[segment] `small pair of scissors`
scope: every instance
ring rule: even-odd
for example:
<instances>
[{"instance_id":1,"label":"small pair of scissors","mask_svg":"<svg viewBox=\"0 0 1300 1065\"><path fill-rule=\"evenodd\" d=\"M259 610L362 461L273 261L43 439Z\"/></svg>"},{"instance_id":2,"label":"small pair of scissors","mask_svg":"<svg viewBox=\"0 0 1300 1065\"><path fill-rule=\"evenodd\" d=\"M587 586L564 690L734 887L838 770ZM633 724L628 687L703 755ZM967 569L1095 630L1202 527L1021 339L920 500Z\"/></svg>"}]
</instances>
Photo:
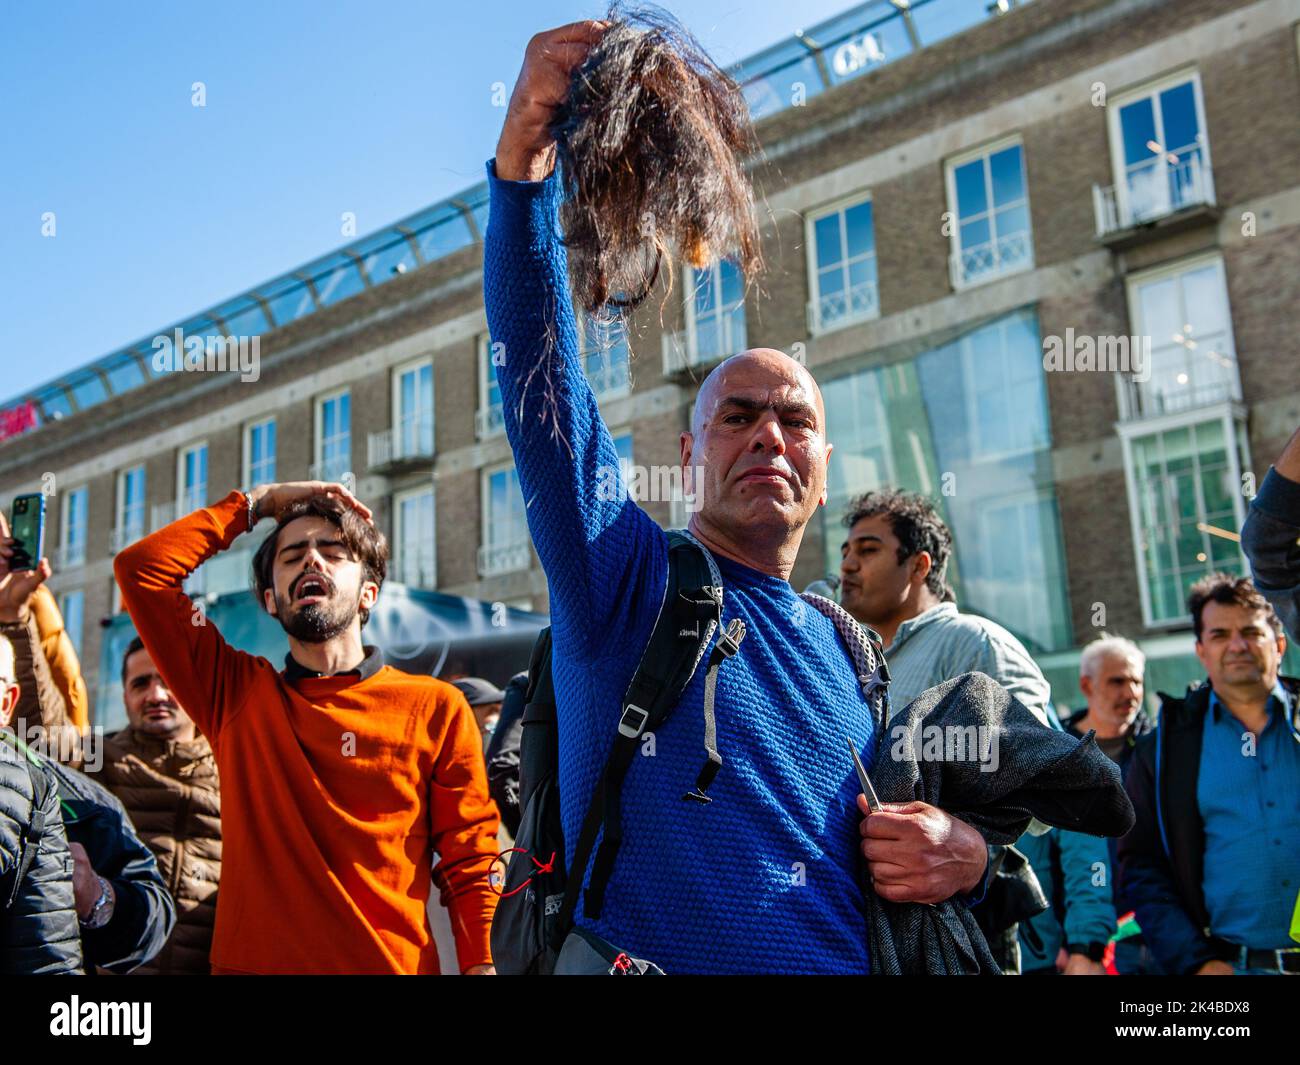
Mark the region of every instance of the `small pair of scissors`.
<instances>
[{"instance_id":1,"label":"small pair of scissors","mask_svg":"<svg viewBox=\"0 0 1300 1065\"><path fill-rule=\"evenodd\" d=\"M874 813L881 812L882 806L877 796L857 751L856 747L851 738L845 736L850 750L858 777L870 811Z\"/></svg>"}]
</instances>

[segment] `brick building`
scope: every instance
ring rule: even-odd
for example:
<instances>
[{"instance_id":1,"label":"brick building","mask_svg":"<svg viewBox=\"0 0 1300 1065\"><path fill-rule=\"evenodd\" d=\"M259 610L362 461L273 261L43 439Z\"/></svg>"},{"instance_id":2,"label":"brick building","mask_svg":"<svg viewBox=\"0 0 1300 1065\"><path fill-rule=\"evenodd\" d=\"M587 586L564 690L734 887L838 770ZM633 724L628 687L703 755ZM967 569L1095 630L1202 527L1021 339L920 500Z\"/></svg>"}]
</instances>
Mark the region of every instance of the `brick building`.
<instances>
[{"instance_id":1,"label":"brick building","mask_svg":"<svg viewBox=\"0 0 1300 1065\"><path fill-rule=\"evenodd\" d=\"M1236 539L1252 489L1300 419L1300 0L1036 0L1030 3L872 0L740 64L765 156L754 164L769 271L747 288L728 264L684 274L643 308L626 334L585 324L586 366L622 455L637 468L672 467L699 379L723 356L748 346L772 346L803 357L823 387L833 445L831 503L809 530L793 579L798 587L835 567L847 498L884 482L938 497L957 539L953 578L962 608L988 615L1019 634L1040 660L1062 702L1074 700L1078 649L1101 628L1137 639L1149 655L1148 687L1179 688L1197 675L1182 600L1187 584L1212 568L1244 569ZM56 590L99 699L113 699L114 665L100 663L99 620L117 611L111 552L177 514L259 481L351 476L394 543L393 580L545 611L547 586L530 546L501 420L481 297L481 237L488 209L481 185L179 324L185 337L257 339L260 373L166 371L154 335L6 405L12 435L0 445L0 499L46 487ZM195 575L193 591L212 595L246 586L251 538ZM680 499L644 503L663 524L685 520Z\"/></svg>"}]
</instances>

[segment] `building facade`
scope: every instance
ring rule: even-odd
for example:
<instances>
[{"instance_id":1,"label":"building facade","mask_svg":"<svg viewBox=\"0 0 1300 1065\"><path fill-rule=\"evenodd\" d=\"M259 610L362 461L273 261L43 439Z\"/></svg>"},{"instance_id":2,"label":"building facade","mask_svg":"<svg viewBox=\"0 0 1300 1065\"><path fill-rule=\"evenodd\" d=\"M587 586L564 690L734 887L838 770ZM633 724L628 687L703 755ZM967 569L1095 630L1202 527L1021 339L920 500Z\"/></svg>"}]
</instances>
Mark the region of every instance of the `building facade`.
<instances>
[{"instance_id":1,"label":"building facade","mask_svg":"<svg viewBox=\"0 0 1300 1065\"><path fill-rule=\"evenodd\" d=\"M1102 630L1134 637L1149 655L1148 687L1179 688L1197 676L1183 600L1190 581L1217 567L1246 572L1236 539L1253 489L1300 419L1300 0L1040 0L1019 4L873 0L739 66L764 153L753 164L768 270L749 284L725 261L706 271L676 269L624 330L584 320L584 362L635 493L662 524L684 524L687 508L669 477L700 379L724 356L747 347L776 347L804 360L823 388L832 444L830 502L809 530L792 581L799 587L837 567L847 500L882 483L922 491L938 499L957 541L952 576L960 604L1015 631L1040 660L1062 704L1075 700L1078 649ZM118 610L111 553L143 533L237 488L271 480L349 477L394 544L391 580L545 611L546 584L528 540L525 509L506 443L481 297L481 238L488 210L481 185L185 322L169 346L152 337L8 405L7 424L22 428L0 444L0 498L46 490L54 584L92 689L110 698L117 669L99 662L98 621ZM247 587L252 535L191 578L196 595ZM188 337L203 337L204 372L188 372L179 353Z\"/></svg>"}]
</instances>

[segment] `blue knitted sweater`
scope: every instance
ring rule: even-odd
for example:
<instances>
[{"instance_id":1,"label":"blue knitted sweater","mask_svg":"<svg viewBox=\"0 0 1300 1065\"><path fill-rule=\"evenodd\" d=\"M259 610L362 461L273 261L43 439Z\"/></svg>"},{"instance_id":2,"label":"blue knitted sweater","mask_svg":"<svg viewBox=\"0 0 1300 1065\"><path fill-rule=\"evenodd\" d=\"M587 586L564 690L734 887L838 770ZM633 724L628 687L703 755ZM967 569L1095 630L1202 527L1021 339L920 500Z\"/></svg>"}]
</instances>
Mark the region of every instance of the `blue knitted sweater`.
<instances>
[{"instance_id":1,"label":"blue knitted sweater","mask_svg":"<svg viewBox=\"0 0 1300 1065\"><path fill-rule=\"evenodd\" d=\"M867 925L859 877L859 788L843 737L852 737L870 768L876 732L852 664L829 619L804 604L787 581L718 557L724 585L724 623L738 616L748 630L738 655L720 667L716 695L717 741L723 762L706 805L685 801L703 761L703 668L699 669L669 720L634 760L622 792L624 834L599 921L578 920L625 951L676 973L868 973ZM505 410L505 427L516 461L532 538L548 579L554 646L553 673L558 709L562 818L570 857L620 715L621 700L647 641L666 588L667 536L625 493L608 492L608 478L620 461L582 368L557 217L560 189L556 176L537 183L500 181L488 163L491 202L484 260L485 305Z\"/></svg>"}]
</instances>

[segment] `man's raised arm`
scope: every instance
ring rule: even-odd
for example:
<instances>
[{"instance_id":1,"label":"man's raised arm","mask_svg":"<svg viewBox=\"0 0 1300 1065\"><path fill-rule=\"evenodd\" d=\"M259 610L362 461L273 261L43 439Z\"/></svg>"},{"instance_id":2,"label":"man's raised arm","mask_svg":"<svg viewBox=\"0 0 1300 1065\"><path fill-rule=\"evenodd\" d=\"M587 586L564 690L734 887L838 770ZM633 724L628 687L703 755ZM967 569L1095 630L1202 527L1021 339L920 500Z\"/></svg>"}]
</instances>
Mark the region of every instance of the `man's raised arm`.
<instances>
[{"instance_id":1,"label":"man's raised arm","mask_svg":"<svg viewBox=\"0 0 1300 1065\"><path fill-rule=\"evenodd\" d=\"M145 646L174 695L204 734L214 743L228 715L238 706L259 660L230 647L205 615L201 604L193 603L182 587L187 577L207 559L228 548L239 535L249 529L249 503L243 492L233 491L220 502L187 515L125 548L114 558L114 572L124 604Z\"/></svg>"},{"instance_id":2,"label":"man's raised arm","mask_svg":"<svg viewBox=\"0 0 1300 1065\"><path fill-rule=\"evenodd\" d=\"M619 622L616 614L628 597L628 577L662 582L665 565L653 565L662 536L648 516L619 490L619 458L583 371L575 317L570 297L566 253L557 228L560 182L554 172L555 149L546 126L567 91L571 73L603 31L603 23L583 22L539 34L530 42L489 174L491 205L484 257L484 289L493 363L503 399L505 429L514 454L532 537L549 582L556 635L578 649Z\"/></svg>"}]
</instances>

